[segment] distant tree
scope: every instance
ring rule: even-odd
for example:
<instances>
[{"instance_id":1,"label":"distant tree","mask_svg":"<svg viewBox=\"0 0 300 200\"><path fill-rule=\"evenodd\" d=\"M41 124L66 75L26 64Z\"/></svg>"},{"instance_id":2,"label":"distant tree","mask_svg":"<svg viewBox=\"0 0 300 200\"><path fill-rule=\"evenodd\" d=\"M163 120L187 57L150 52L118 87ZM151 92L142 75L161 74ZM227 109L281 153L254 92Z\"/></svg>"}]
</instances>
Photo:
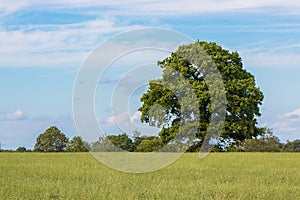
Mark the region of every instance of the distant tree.
<instances>
[{"instance_id":1,"label":"distant tree","mask_svg":"<svg viewBox=\"0 0 300 200\"><path fill-rule=\"evenodd\" d=\"M141 136L143 135L138 131L137 130L133 131L133 143L135 148L141 143L144 137L145 136Z\"/></svg>"},{"instance_id":2,"label":"distant tree","mask_svg":"<svg viewBox=\"0 0 300 200\"><path fill-rule=\"evenodd\" d=\"M83 141L84 144L88 151L91 151L91 144L86 141Z\"/></svg>"},{"instance_id":3,"label":"distant tree","mask_svg":"<svg viewBox=\"0 0 300 200\"><path fill-rule=\"evenodd\" d=\"M100 137L99 140L92 143L91 144L91 151L94 152L112 152L119 151L119 149L115 148L115 146L106 138L104 138Z\"/></svg>"},{"instance_id":4,"label":"distant tree","mask_svg":"<svg viewBox=\"0 0 300 200\"><path fill-rule=\"evenodd\" d=\"M271 130L269 129L265 129L265 132L260 137L256 138L249 139L245 140L243 147L245 152L277 152L281 151L282 144L281 144L279 139L277 138L279 137L274 136Z\"/></svg>"},{"instance_id":5,"label":"distant tree","mask_svg":"<svg viewBox=\"0 0 300 200\"><path fill-rule=\"evenodd\" d=\"M255 138L251 138L253 139L249 139L245 140L243 145L244 151L249 152L260 152L262 149L262 143L259 139Z\"/></svg>"},{"instance_id":6,"label":"distant tree","mask_svg":"<svg viewBox=\"0 0 300 200\"><path fill-rule=\"evenodd\" d=\"M130 151L130 152L134 151L134 145L132 141L125 132L124 134L116 135L110 135L103 138L101 137L100 136L99 140L93 143L92 142L91 151L94 152L111 152L126 151Z\"/></svg>"},{"instance_id":7,"label":"distant tree","mask_svg":"<svg viewBox=\"0 0 300 200\"><path fill-rule=\"evenodd\" d=\"M74 137L68 142L67 146L66 151L71 152L87 152L89 151L88 147L89 147L87 142L83 141L81 137L80 136L76 136Z\"/></svg>"},{"instance_id":8,"label":"distant tree","mask_svg":"<svg viewBox=\"0 0 300 200\"><path fill-rule=\"evenodd\" d=\"M289 152L300 152L300 140L298 139L299 140L289 141L285 144L283 148L284 148L284 151Z\"/></svg>"},{"instance_id":9,"label":"distant tree","mask_svg":"<svg viewBox=\"0 0 300 200\"><path fill-rule=\"evenodd\" d=\"M163 144L162 145L162 140L160 138L154 137L152 138L150 138L142 140L140 144L136 147L136 151L139 152L151 152L156 151L162 148Z\"/></svg>"},{"instance_id":10,"label":"distant tree","mask_svg":"<svg viewBox=\"0 0 300 200\"><path fill-rule=\"evenodd\" d=\"M144 140L153 140L159 138L155 136L151 136L139 135L138 136L134 135L133 138L134 136L134 141L133 143L136 149Z\"/></svg>"},{"instance_id":11,"label":"distant tree","mask_svg":"<svg viewBox=\"0 0 300 200\"><path fill-rule=\"evenodd\" d=\"M28 150L24 147L18 147L16 150L16 152L26 152Z\"/></svg>"},{"instance_id":12,"label":"distant tree","mask_svg":"<svg viewBox=\"0 0 300 200\"><path fill-rule=\"evenodd\" d=\"M112 143L119 148L121 148L123 150L128 151L132 151L134 150L134 146L132 141L128 136L126 133L122 133L124 134L116 135L111 135L107 136L107 139Z\"/></svg>"},{"instance_id":13,"label":"distant tree","mask_svg":"<svg viewBox=\"0 0 300 200\"><path fill-rule=\"evenodd\" d=\"M68 143L68 139L56 126L52 126L46 130L45 131L44 133L40 134L36 140L36 143L34 147L34 151L41 152L61 152L65 151Z\"/></svg>"}]
</instances>

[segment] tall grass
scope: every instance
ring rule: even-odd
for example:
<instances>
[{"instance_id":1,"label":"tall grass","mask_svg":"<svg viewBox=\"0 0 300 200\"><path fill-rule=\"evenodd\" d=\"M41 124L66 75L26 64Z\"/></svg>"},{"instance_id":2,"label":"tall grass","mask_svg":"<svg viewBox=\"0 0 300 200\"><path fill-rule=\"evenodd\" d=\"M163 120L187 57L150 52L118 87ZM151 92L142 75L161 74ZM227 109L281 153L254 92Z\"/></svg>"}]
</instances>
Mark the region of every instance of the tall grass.
<instances>
[{"instance_id":1,"label":"tall grass","mask_svg":"<svg viewBox=\"0 0 300 200\"><path fill-rule=\"evenodd\" d=\"M199 159L197 154L186 154L171 165L161 170L144 174L132 174L121 172L111 169L100 163L88 153L0 153L0 199L300 199L300 154L292 153L212 153L203 159Z\"/></svg>"}]
</instances>

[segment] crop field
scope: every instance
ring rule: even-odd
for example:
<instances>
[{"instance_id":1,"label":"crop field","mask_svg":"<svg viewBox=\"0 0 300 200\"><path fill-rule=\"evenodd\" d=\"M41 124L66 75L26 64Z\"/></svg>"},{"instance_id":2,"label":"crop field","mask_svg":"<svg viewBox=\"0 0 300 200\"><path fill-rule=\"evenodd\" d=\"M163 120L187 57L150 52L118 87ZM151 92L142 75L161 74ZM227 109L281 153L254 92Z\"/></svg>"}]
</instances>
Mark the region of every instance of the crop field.
<instances>
[{"instance_id":1,"label":"crop field","mask_svg":"<svg viewBox=\"0 0 300 200\"><path fill-rule=\"evenodd\" d=\"M170 166L154 172L137 174L132 174L118 171L101 164L88 153L0 153L0 199L7 199L300 199L300 154L294 153L212 153L203 159L199 159L198 154L185 154Z\"/></svg>"}]
</instances>

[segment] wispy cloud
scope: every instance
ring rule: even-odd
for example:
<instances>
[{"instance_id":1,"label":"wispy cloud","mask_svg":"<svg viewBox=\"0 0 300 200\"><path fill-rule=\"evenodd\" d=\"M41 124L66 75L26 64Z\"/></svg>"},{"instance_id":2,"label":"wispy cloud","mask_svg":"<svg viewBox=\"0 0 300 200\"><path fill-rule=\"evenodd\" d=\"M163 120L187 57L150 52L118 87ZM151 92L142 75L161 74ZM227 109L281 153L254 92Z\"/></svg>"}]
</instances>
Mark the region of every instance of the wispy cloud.
<instances>
[{"instance_id":1,"label":"wispy cloud","mask_svg":"<svg viewBox=\"0 0 300 200\"><path fill-rule=\"evenodd\" d=\"M286 113L284 116L288 117L290 119L295 119L293 120L298 119L297 121L300 121L300 108L298 109L297 109L291 112Z\"/></svg>"},{"instance_id":2,"label":"wispy cloud","mask_svg":"<svg viewBox=\"0 0 300 200\"><path fill-rule=\"evenodd\" d=\"M284 53L286 54L272 53L267 51L258 53L252 52L246 52L240 51L240 53L244 61L244 64L249 68L261 67L272 68L281 68L283 67L287 69L290 68L299 68L300 53Z\"/></svg>"},{"instance_id":3,"label":"wispy cloud","mask_svg":"<svg viewBox=\"0 0 300 200\"><path fill-rule=\"evenodd\" d=\"M113 34L125 30L130 27L116 25L112 19L98 19L100 20L85 21L87 22L62 25L31 25L19 27L19 29L13 30L0 30L0 39L1 37L0 46L0 67L15 66L54 66L75 66L79 66L80 64L92 49L104 39L106 34Z\"/></svg>"},{"instance_id":4,"label":"wispy cloud","mask_svg":"<svg viewBox=\"0 0 300 200\"><path fill-rule=\"evenodd\" d=\"M138 25L130 21L130 16L134 16L136 21L136 16L149 17L155 21L154 16L177 16L186 15L190 16L210 13L243 12L263 11L268 13L268 9L277 8L276 13L286 13L300 11L300 5L298 1L292 0L283 1L277 0L256 1L230 0L219 1L215 0L209 1L197 1L189 0L170 2L154 0L140 1L111 1L77 0L73 1L67 0L55 0L48 2L43 2L36 0L13 1L0 0L0 18L5 19L9 14L9 25L0 25L0 67L14 66L15 67L28 66L32 67L37 66L67 66L78 67L94 47L105 39L109 35L130 29L143 26L142 24ZM80 14L93 16L93 20L77 20L78 22L56 24L44 22L37 24L25 19L25 24L14 24L14 13L19 13L34 12L35 10L42 11ZM266 31L286 32L291 31L300 31L299 24L279 24L274 23L269 27L253 25L245 26L237 26L232 27L233 31L253 32ZM255 52L247 51L244 56L253 58L254 54L257 58L253 64L260 64L262 57L264 62L268 63L279 56L265 52L258 54ZM287 55L285 59L290 61L299 59L288 59L296 55ZM290 65L296 65L294 61ZM277 60L274 64L278 64Z\"/></svg>"},{"instance_id":5,"label":"wispy cloud","mask_svg":"<svg viewBox=\"0 0 300 200\"><path fill-rule=\"evenodd\" d=\"M249 68L261 67L270 68L281 68L283 67L287 69L296 68L300 67L299 63L300 57L300 44L293 41L284 41L286 44L282 44L283 41L278 41L276 42L264 40L252 43L243 45L238 45L235 47L228 47L228 49L237 50L243 59L244 64Z\"/></svg>"},{"instance_id":6,"label":"wispy cloud","mask_svg":"<svg viewBox=\"0 0 300 200\"><path fill-rule=\"evenodd\" d=\"M110 124L114 124L116 122L120 123L118 124L123 124L128 125L130 123L135 123L140 122L141 113L142 112L138 111L136 112L131 115L127 112L112 116L108 117L106 121L106 122Z\"/></svg>"},{"instance_id":7,"label":"wispy cloud","mask_svg":"<svg viewBox=\"0 0 300 200\"><path fill-rule=\"evenodd\" d=\"M288 0L284 1L280 0L248 1L240 0L227 0L221 1L215 0L197 1L193 0L173 1L172 2L166 1L151 0L143 1L138 0L128 1L112 1L104 0L100 1L90 0L77 0L73 1L67 0L55 0L47 2L43 1L43 2L36 0L28 0L20 1L12 0L13 1L0 0L0 8L2 16L24 9L34 8L37 9L47 9L52 8L61 9L80 8L91 8L104 7L110 12L121 12L130 15L168 15L176 13L178 15L214 12L221 12L244 11L249 12L263 8L279 8L283 12L299 11L300 7L298 0Z\"/></svg>"},{"instance_id":8,"label":"wispy cloud","mask_svg":"<svg viewBox=\"0 0 300 200\"><path fill-rule=\"evenodd\" d=\"M28 116L29 115L24 112L20 110L16 110L18 111L10 112L4 112L0 113L0 121L12 121L25 120Z\"/></svg>"}]
</instances>

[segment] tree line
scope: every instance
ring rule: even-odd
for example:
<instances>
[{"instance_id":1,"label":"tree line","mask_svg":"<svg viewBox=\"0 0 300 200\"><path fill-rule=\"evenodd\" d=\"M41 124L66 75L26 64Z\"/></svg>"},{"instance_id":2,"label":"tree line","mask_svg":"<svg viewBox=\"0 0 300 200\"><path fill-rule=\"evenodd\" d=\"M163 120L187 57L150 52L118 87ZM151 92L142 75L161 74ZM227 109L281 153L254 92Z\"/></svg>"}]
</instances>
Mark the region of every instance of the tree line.
<instances>
[{"instance_id":1,"label":"tree line","mask_svg":"<svg viewBox=\"0 0 300 200\"><path fill-rule=\"evenodd\" d=\"M229 138L225 138L221 137L216 138L210 142L213 147L211 151L214 152L300 152L300 140L288 141L285 143L280 142L279 138L273 135L273 132L269 129L263 129L266 131L259 135L259 136L248 139L241 143L237 143ZM118 135L111 135L106 137L105 139L101 138L99 141L92 143L91 151L98 152L113 152L118 151L141 152L150 152L157 151L163 148L165 144L164 145L163 139L158 136L142 136L139 134L134 134L133 139L132 139L125 133ZM201 148L194 148L194 146L191 146L186 149L187 152L198 152ZM167 151L173 152L177 150L175 149L169 148Z\"/></svg>"},{"instance_id":2,"label":"tree line","mask_svg":"<svg viewBox=\"0 0 300 200\"><path fill-rule=\"evenodd\" d=\"M104 138L100 136L98 141L89 143L85 141L79 136L75 136L70 140L55 126L51 126L38 136L33 150L27 149L24 147L19 147L15 150L0 150L4 152L57 152L117 152L123 151L136 152L153 152L162 149L165 145L162 138L158 136L146 136L136 131L131 139L126 133L124 133L117 135L109 135ZM259 136L248 139L241 143L236 143L235 141L228 138L218 137L211 141L212 148L211 152L300 152L300 140L288 141L285 143L280 142L279 138L273 135L272 129L264 129L265 131ZM192 145L191 148L187 148L186 152L195 152L199 151L199 147L194 149ZM172 148L165 151L173 152L177 150Z\"/></svg>"},{"instance_id":3,"label":"tree line","mask_svg":"<svg viewBox=\"0 0 300 200\"><path fill-rule=\"evenodd\" d=\"M300 152L300 140L298 139L297 139L293 141L281 142L278 137L276 137L273 133L271 129L269 129L265 128L263 133L256 137L250 138L252 139L247 139L243 142L241 144L237 144L234 142L228 145L224 145L224 141L221 140L221 142L217 143L213 149L213 151L220 152L236 152L240 151L245 152Z\"/></svg>"}]
</instances>

